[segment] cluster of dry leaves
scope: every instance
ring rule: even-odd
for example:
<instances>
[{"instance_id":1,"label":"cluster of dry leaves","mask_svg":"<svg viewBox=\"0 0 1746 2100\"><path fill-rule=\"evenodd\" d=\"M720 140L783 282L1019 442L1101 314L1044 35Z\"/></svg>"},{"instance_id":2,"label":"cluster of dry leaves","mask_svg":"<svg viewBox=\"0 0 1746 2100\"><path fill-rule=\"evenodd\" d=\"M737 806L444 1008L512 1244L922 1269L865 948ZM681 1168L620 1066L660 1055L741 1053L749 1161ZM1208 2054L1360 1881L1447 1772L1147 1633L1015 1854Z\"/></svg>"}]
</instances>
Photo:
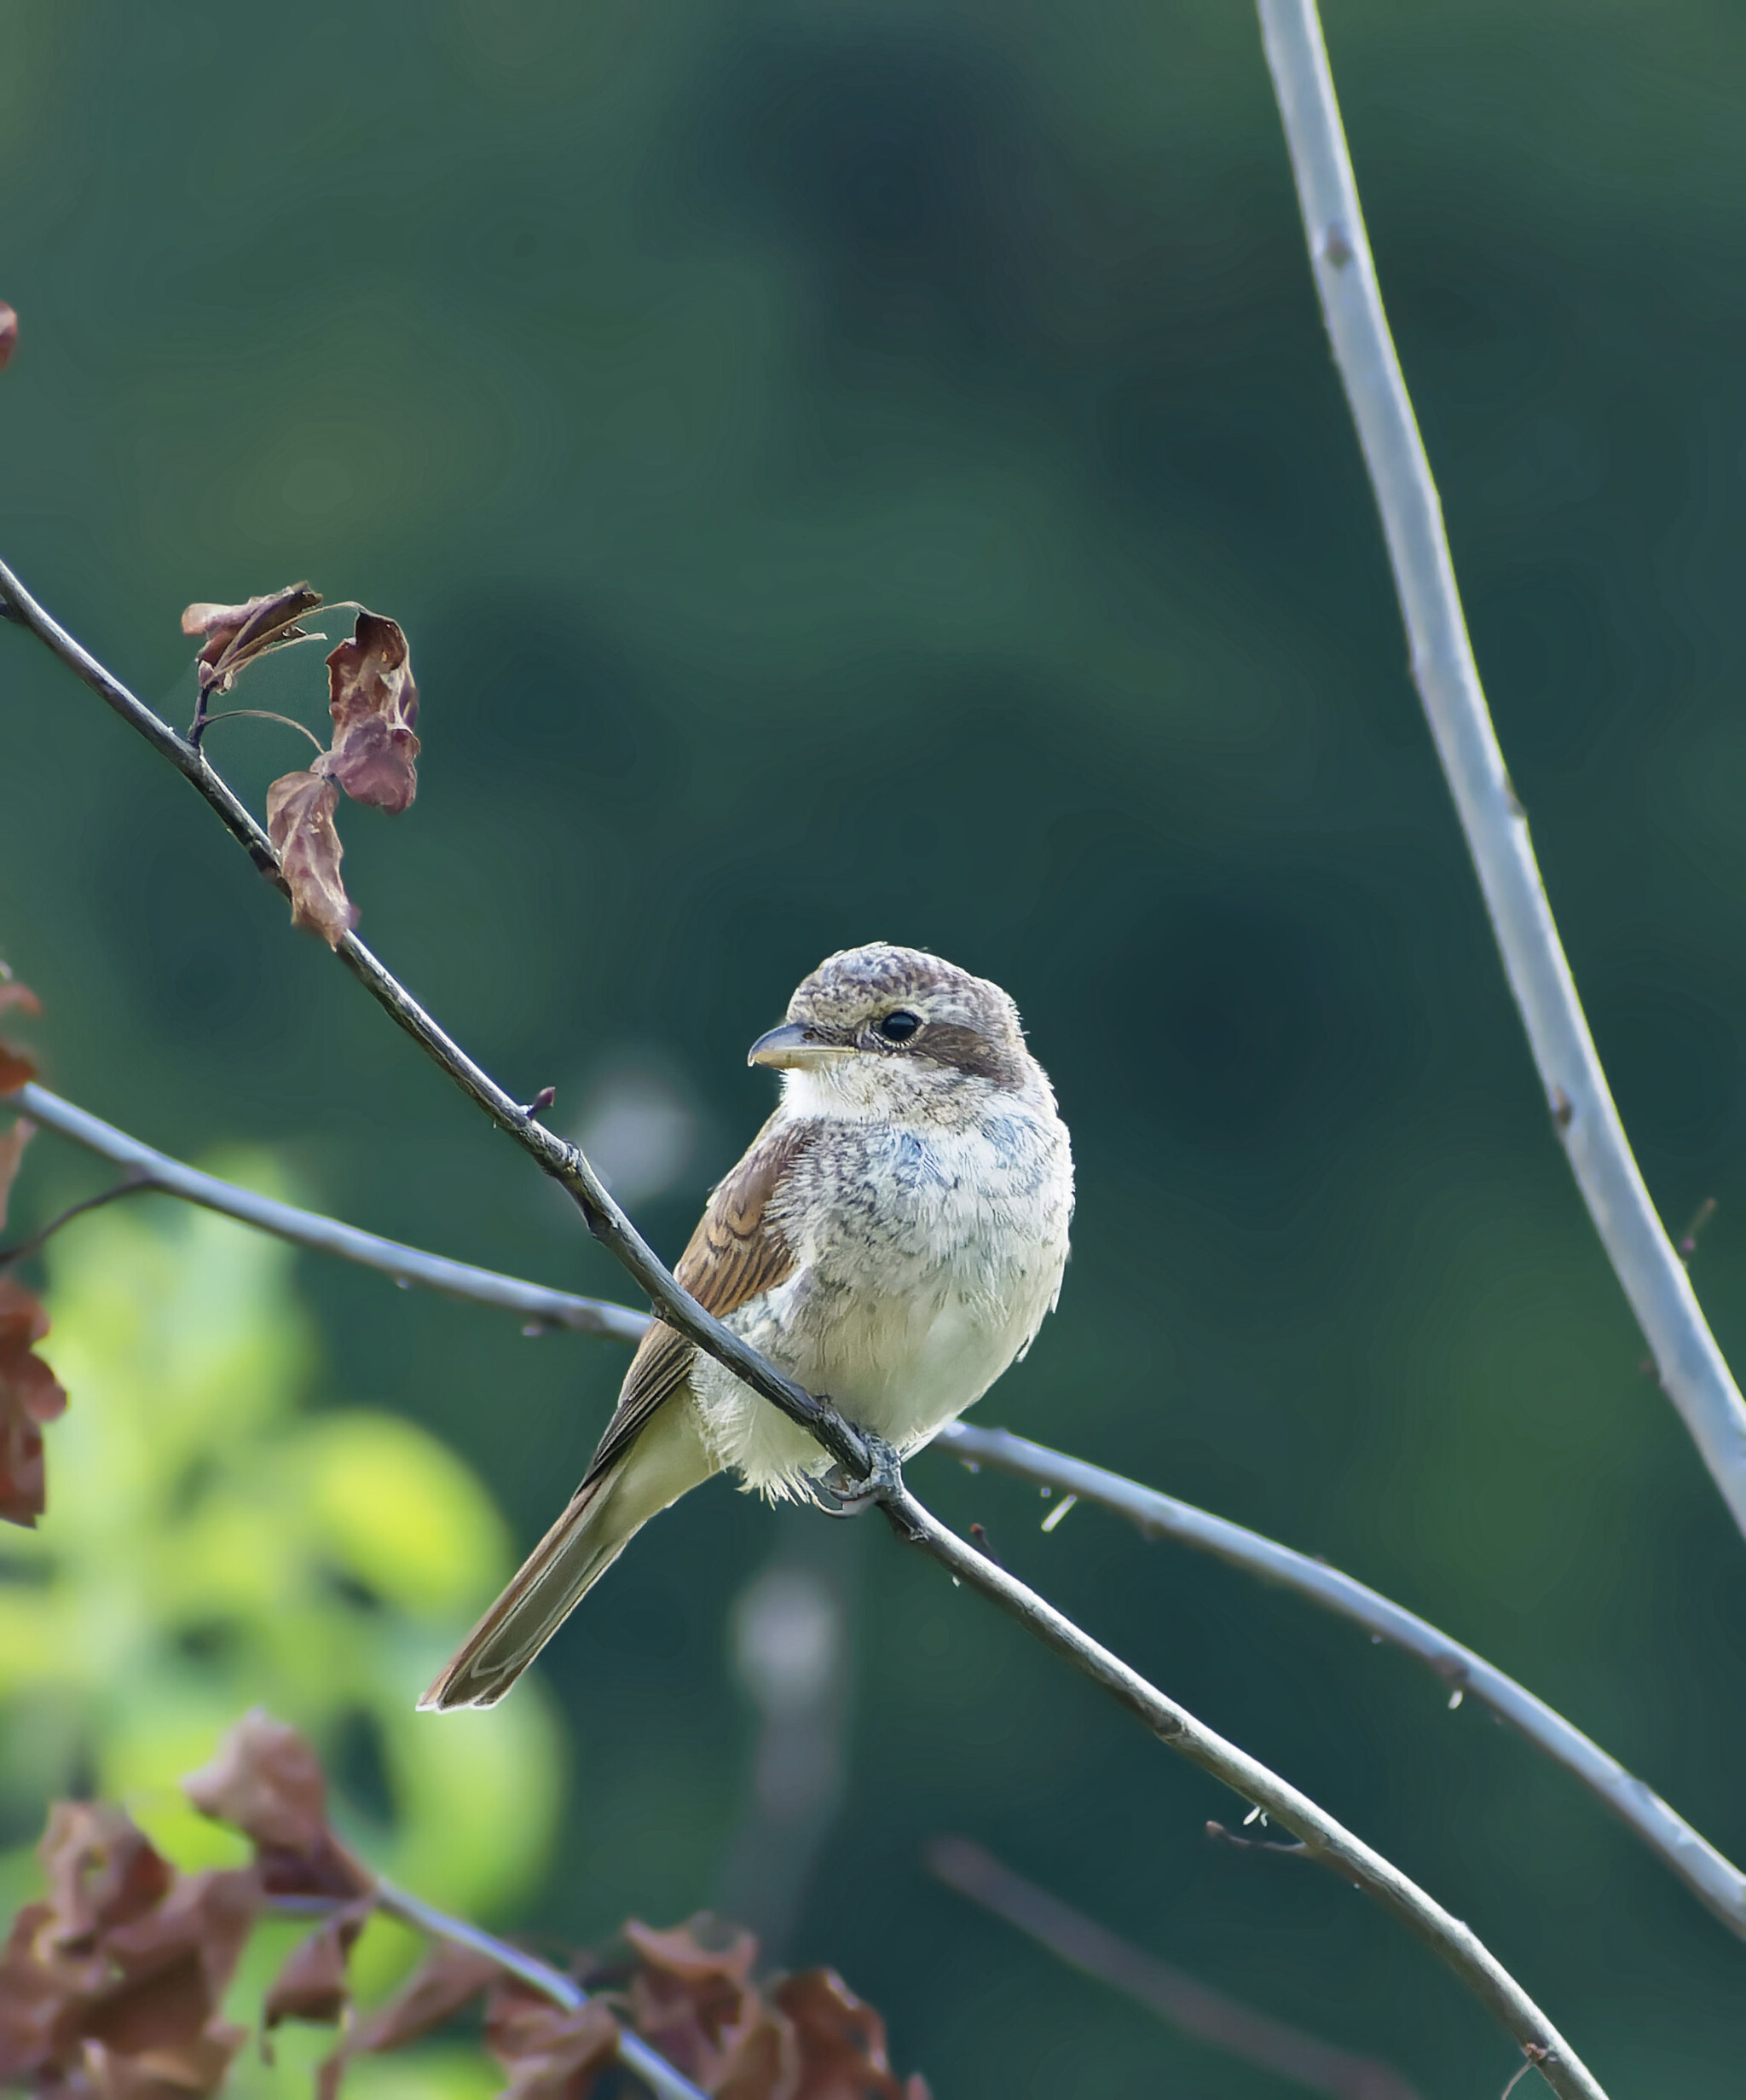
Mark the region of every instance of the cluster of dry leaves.
<instances>
[{"instance_id":1,"label":"cluster of dry leaves","mask_svg":"<svg viewBox=\"0 0 1746 2100\"><path fill-rule=\"evenodd\" d=\"M34 1347L49 1333L49 1318L36 1297L0 1265L0 1520L32 1527L46 1505L43 1424L61 1414L67 1403L66 1393ZM10 1188L35 1125L21 1116L0 1137L0 1228L5 1224ZM20 1049L0 1038L0 1096L14 1091L36 1076L36 1066ZM34 1017L41 1011L36 995L0 966L0 1014L10 1010Z\"/></svg>"},{"instance_id":2,"label":"cluster of dry leaves","mask_svg":"<svg viewBox=\"0 0 1746 2100\"><path fill-rule=\"evenodd\" d=\"M335 822L339 794L396 814L409 807L416 794L418 697L405 633L395 621L360 609L352 638L327 657L332 740L309 767L274 780L266 796L268 826L292 900L294 923L316 931L334 948L358 920L339 875L343 852ZM311 636L299 622L322 605L321 595L305 581L231 606L197 602L181 617L183 633L205 638L196 658L199 698L191 738L198 743L210 720L209 706L251 663Z\"/></svg>"},{"instance_id":3,"label":"cluster of dry leaves","mask_svg":"<svg viewBox=\"0 0 1746 2100\"><path fill-rule=\"evenodd\" d=\"M48 1894L18 1913L0 1956L0 2085L53 2100L188 2100L217 2093L249 2031L225 2016L223 2002L252 1927L264 1916L313 1908L320 1920L286 1960L265 1995L263 2030L291 2020L342 2025L341 2038L318 2072L317 2100L334 2100L350 2062L415 2042L470 2010L483 2010L484 2044L507 2074L501 2100L586 2100L616 2055L622 2031L639 2034L696 2086L720 2100L928 2100L922 2080L898 2080L888 2068L882 2020L826 1970L753 1982L756 1941L701 1918L665 1932L628 1922L619 1959L576 1963L575 1973L593 1994L574 2008L559 2004L473 1946L438 1939L419 1967L389 2000L363 2017L351 2018L347 1958L379 1895L374 1877L335 1836L327 1819L325 1779L311 1747L296 1731L255 1711L234 1727L211 1764L183 1782L194 1806L245 1834L255 1852L250 1866L182 1874L165 1860L121 1808L84 1802L57 1803L39 1848Z\"/></svg>"}]
</instances>

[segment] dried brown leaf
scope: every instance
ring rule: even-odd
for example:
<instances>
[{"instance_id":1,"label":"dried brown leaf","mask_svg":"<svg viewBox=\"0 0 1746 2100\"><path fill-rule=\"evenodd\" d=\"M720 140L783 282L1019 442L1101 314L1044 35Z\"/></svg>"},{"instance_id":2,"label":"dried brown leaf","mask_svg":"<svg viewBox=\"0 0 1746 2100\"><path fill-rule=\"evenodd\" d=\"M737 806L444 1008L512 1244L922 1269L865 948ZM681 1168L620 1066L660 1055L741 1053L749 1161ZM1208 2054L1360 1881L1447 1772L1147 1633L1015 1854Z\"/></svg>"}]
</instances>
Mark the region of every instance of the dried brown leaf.
<instances>
[{"instance_id":1,"label":"dried brown leaf","mask_svg":"<svg viewBox=\"0 0 1746 2100\"><path fill-rule=\"evenodd\" d=\"M266 802L269 836L280 854L282 871L291 891L293 923L316 932L335 950L357 922L358 913L345 894L339 871L344 852L334 822L338 792L333 782L313 772L299 771L281 777L269 786Z\"/></svg>"},{"instance_id":2,"label":"dried brown leaf","mask_svg":"<svg viewBox=\"0 0 1746 2100\"><path fill-rule=\"evenodd\" d=\"M0 301L0 371L9 363L17 344L19 332L19 321L15 310L8 304Z\"/></svg>"},{"instance_id":3,"label":"dried brown leaf","mask_svg":"<svg viewBox=\"0 0 1746 2100\"><path fill-rule=\"evenodd\" d=\"M40 2094L146 2096L215 2092L240 2037L219 2020L218 2009L262 1900L261 1880L253 1867L178 1877L122 1811L98 1804L56 1803L38 1848L49 1884L49 1898L20 1912L0 1957L0 2083L27 2083Z\"/></svg>"},{"instance_id":4,"label":"dried brown leaf","mask_svg":"<svg viewBox=\"0 0 1746 2100\"><path fill-rule=\"evenodd\" d=\"M639 1957L639 1966L630 1980L629 2001L633 2026L685 2074L713 2094L742 2074L753 2057L762 2062L773 2052L760 2033L768 2015L749 1979L758 1948L754 1936L701 1913L680 1926L661 1931L633 1919L623 1927L623 1936Z\"/></svg>"},{"instance_id":5,"label":"dried brown leaf","mask_svg":"<svg viewBox=\"0 0 1746 2100\"><path fill-rule=\"evenodd\" d=\"M10 1092L37 1077L37 1066L28 1056L4 1040L0 1040L0 1095ZM15 980L0 975L0 1012L12 1006L32 1016L39 1016L42 1010L39 1000L27 986Z\"/></svg>"},{"instance_id":6,"label":"dried brown leaf","mask_svg":"<svg viewBox=\"0 0 1746 2100\"><path fill-rule=\"evenodd\" d=\"M136 2056L117 2054L97 2041L86 2044L84 2068L89 2090L102 2100L190 2100L190 2097L216 2095L222 2088L230 2064L248 2038L248 2029L213 2017L194 2038L172 2046L147 2051Z\"/></svg>"},{"instance_id":7,"label":"dried brown leaf","mask_svg":"<svg viewBox=\"0 0 1746 2100\"><path fill-rule=\"evenodd\" d=\"M78 1989L83 1973L81 1967L59 1953L53 1943L54 1912L47 1902L26 1905L15 1917L0 1956L0 2087L22 2085L54 2062L57 2026L71 1993Z\"/></svg>"},{"instance_id":8,"label":"dried brown leaf","mask_svg":"<svg viewBox=\"0 0 1746 2100\"><path fill-rule=\"evenodd\" d=\"M67 1397L47 1363L34 1353L33 1345L49 1333L49 1318L35 1297L9 1276L0 1275L0 1519L32 1528L45 1507L45 1475L41 1424L61 1414Z\"/></svg>"},{"instance_id":9,"label":"dried brown leaf","mask_svg":"<svg viewBox=\"0 0 1746 2100\"><path fill-rule=\"evenodd\" d=\"M88 1952L101 1932L129 1924L160 1904L173 1885L176 1873L123 1809L101 1803L61 1802L51 1804L45 1831L36 1849L47 1881L54 1944L59 1951Z\"/></svg>"},{"instance_id":10,"label":"dried brown leaf","mask_svg":"<svg viewBox=\"0 0 1746 2100\"><path fill-rule=\"evenodd\" d=\"M379 2008L358 2022L339 2047L321 2064L317 2079L317 2100L335 2100L346 2066L354 2057L386 2052L408 2045L441 2026L502 1976L496 1963L469 1948L440 1941L401 1988Z\"/></svg>"},{"instance_id":11,"label":"dried brown leaf","mask_svg":"<svg viewBox=\"0 0 1746 2100\"><path fill-rule=\"evenodd\" d=\"M308 631L296 625L298 620L320 607L322 595L304 581L254 598L238 606L199 602L184 609L181 623L183 634L207 638L196 659L202 703L214 693L225 692L240 670L276 645L306 638Z\"/></svg>"},{"instance_id":12,"label":"dried brown leaf","mask_svg":"<svg viewBox=\"0 0 1746 2100\"><path fill-rule=\"evenodd\" d=\"M617 2053L619 2025L605 2005L593 1999L574 2010L558 2006L517 1979L506 1979L493 1993L486 2022L486 2045L509 2072L509 2081L497 2100L587 2100L600 2074Z\"/></svg>"},{"instance_id":13,"label":"dried brown leaf","mask_svg":"<svg viewBox=\"0 0 1746 2100\"><path fill-rule=\"evenodd\" d=\"M37 1126L27 1119L19 1118L7 1132L0 1136L0 1229L5 1225L10 1190L20 1164L25 1148L34 1135Z\"/></svg>"},{"instance_id":14,"label":"dried brown leaf","mask_svg":"<svg viewBox=\"0 0 1746 2100\"><path fill-rule=\"evenodd\" d=\"M352 798L398 814L410 806L417 792L416 762L421 747L415 732L419 697L411 672L408 645L403 631L393 620L361 610L356 620L354 639L336 647L327 658L330 686L330 712L335 725L331 752L322 767Z\"/></svg>"},{"instance_id":15,"label":"dried brown leaf","mask_svg":"<svg viewBox=\"0 0 1746 2100\"><path fill-rule=\"evenodd\" d=\"M348 1961L350 1952L373 1906L373 1900L367 1897L333 1913L292 1950L269 1988L263 2002L263 2024L269 2030L287 2019L329 2025L338 2022L349 2001Z\"/></svg>"},{"instance_id":16,"label":"dried brown leaf","mask_svg":"<svg viewBox=\"0 0 1746 2100\"><path fill-rule=\"evenodd\" d=\"M327 1820L326 1779L313 1748L298 1730L254 1708L227 1733L210 1764L182 1779L183 1792L199 1812L241 1831L254 1844L264 1887L269 1894L328 1895L348 1897L367 1894L373 1879L336 1838Z\"/></svg>"},{"instance_id":17,"label":"dried brown leaf","mask_svg":"<svg viewBox=\"0 0 1746 2100\"><path fill-rule=\"evenodd\" d=\"M918 2074L900 2082L890 2070L884 2023L880 2015L854 1995L835 1972L822 1969L791 1976L778 1981L769 1993L773 2005L792 2024L799 2043L801 2074L792 2100L928 2100L928 2088Z\"/></svg>"},{"instance_id":18,"label":"dried brown leaf","mask_svg":"<svg viewBox=\"0 0 1746 2100\"><path fill-rule=\"evenodd\" d=\"M217 2012L263 1898L261 1878L255 1867L216 1870L177 1877L160 1905L101 1934L101 1947L119 1972L119 1978L99 1993L80 2017L79 2033L125 2055L179 2048L199 2039Z\"/></svg>"}]
</instances>

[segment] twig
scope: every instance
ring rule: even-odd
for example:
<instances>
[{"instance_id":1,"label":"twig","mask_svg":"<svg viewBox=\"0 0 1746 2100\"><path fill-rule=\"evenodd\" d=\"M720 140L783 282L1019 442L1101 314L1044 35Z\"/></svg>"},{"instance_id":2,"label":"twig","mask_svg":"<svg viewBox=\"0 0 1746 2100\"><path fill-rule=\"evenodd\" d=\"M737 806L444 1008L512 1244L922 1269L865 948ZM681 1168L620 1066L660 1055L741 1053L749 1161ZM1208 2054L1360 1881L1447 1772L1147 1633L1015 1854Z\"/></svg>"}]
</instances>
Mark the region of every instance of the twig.
<instances>
[{"instance_id":1,"label":"twig","mask_svg":"<svg viewBox=\"0 0 1746 2100\"><path fill-rule=\"evenodd\" d=\"M1623 1130L1588 1029L1532 849L1525 814L1511 786L1473 657L1442 520L1440 502L1386 323L1314 0L1258 0L1261 24L1304 222L1316 288L1379 506L1410 646L1412 668L1553 1119L1594 1225L1654 1356L1662 1386L1686 1426L1738 1526L1746 1532L1746 1403L1708 1326L1686 1271L1655 1210Z\"/></svg>"},{"instance_id":2,"label":"twig","mask_svg":"<svg viewBox=\"0 0 1746 2100\"><path fill-rule=\"evenodd\" d=\"M1145 1532L1211 1555L1340 1615L1425 1662L1444 1682L1471 1693L1597 1795L1729 1929L1746 1939L1746 1877L1650 1788L1525 1687L1416 1615L1330 1565L1170 1495L1003 1430L957 1423L940 1431L934 1446L971 1464L986 1464L1113 1509ZM32 1082L9 1096L46 1127L140 1173L139 1189L179 1197L313 1250L332 1254L453 1297L517 1314L530 1322L635 1344L652 1322L633 1308L557 1290L423 1252L269 1199L184 1166Z\"/></svg>"},{"instance_id":3,"label":"twig","mask_svg":"<svg viewBox=\"0 0 1746 2100\"><path fill-rule=\"evenodd\" d=\"M1524 1686L1415 1614L1325 1563L1155 1490L1004 1431L957 1423L940 1431L934 1445L970 1464L986 1464L1113 1509L1147 1533L1211 1555L1338 1613L1425 1662L1444 1682L1471 1693L1595 1794L1733 1931L1746 1939L1746 1877L1651 1789ZM184 1166L32 1082L9 1097L42 1124L104 1157L138 1170L142 1178L91 1200L93 1206L136 1189L179 1197L313 1250L332 1254L449 1296L514 1313L530 1322L635 1344L652 1322L633 1308L560 1291L423 1252L272 1200ZM25 1252L45 1235L0 1253L0 1263Z\"/></svg>"},{"instance_id":4,"label":"twig","mask_svg":"<svg viewBox=\"0 0 1746 2100\"><path fill-rule=\"evenodd\" d=\"M939 1523L910 1493L887 1452L783 1374L695 1303L637 1233L581 1152L546 1130L466 1055L353 934L345 934L337 952L374 998L478 1106L574 1196L591 1230L650 1295L662 1319L810 1432L882 1507L899 1537L925 1549L963 1583L980 1591L1128 1706L1164 1741L1304 1839L1323 1862L1363 1889L1437 1952L1521 2045L1545 2048L1547 2079L1564 2100L1604 2100L1602 2089L1527 1993L1471 1932L1401 1872L1269 1769L1208 1729L1044 1600ZM194 784L275 887L284 888L270 841L240 801L193 747L140 701L48 614L1 564L0 591L14 614Z\"/></svg>"},{"instance_id":5,"label":"twig","mask_svg":"<svg viewBox=\"0 0 1746 2100\"><path fill-rule=\"evenodd\" d=\"M958 1423L942 1430L934 1446L966 1461L995 1467L1036 1484L1070 1491L1126 1517L1148 1536L1167 1538L1290 1589L1425 1662L1442 1681L1484 1704L1578 1780L1639 1836L1714 1915L1746 1939L1746 1875L1713 1847L1649 1787L1539 1698L1472 1651L1350 1576L1236 1524L1104 1469L1029 1442L1007 1431Z\"/></svg>"},{"instance_id":6,"label":"twig","mask_svg":"<svg viewBox=\"0 0 1746 2100\"><path fill-rule=\"evenodd\" d=\"M1604 2100L1599 2085L1518 1984L1475 1935L1396 1868L1277 1774L1200 1722L1049 1604L941 1524L899 1483L888 1490L884 1507L900 1538L920 1546L1112 1694L1171 1748L1239 1794L1302 1841L1315 1859L1374 1900L1447 1963L1520 2045L1546 2050L1542 2070L1563 2100Z\"/></svg>"},{"instance_id":7,"label":"twig","mask_svg":"<svg viewBox=\"0 0 1746 2100\"><path fill-rule=\"evenodd\" d=\"M462 1946L489 1960L566 2010L576 2010L587 2003L589 1994L572 1978L550 1964L465 1920L451 1917L384 1879L377 1879L369 1893L376 1908L425 1935ZM661 2100L706 2100L701 2091L645 2040L621 2027L616 2055ZM329 1913L350 1899L279 1897L270 1899L271 1908L288 1915Z\"/></svg>"},{"instance_id":8,"label":"twig","mask_svg":"<svg viewBox=\"0 0 1746 2100\"><path fill-rule=\"evenodd\" d=\"M138 1187L181 1198L297 1244L379 1270L403 1284L419 1286L516 1313L529 1321L634 1343L647 1330L649 1318L630 1308L555 1290L418 1250L270 1199L183 1165L32 1082L8 1096L42 1125L138 1174Z\"/></svg>"},{"instance_id":9,"label":"twig","mask_svg":"<svg viewBox=\"0 0 1746 2100\"><path fill-rule=\"evenodd\" d=\"M1208 1840L1235 1850L1252 1853L1264 1853L1296 1858L1310 1858L1310 1849L1300 1841L1284 1843L1275 1840L1249 1838L1215 1819L1209 1819L1204 1827ZM1251 1818L1245 1818L1246 1824L1253 1818L1253 1810Z\"/></svg>"},{"instance_id":10,"label":"twig","mask_svg":"<svg viewBox=\"0 0 1746 2100\"><path fill-rule=\"evenodd\" d=\"M353 933L346 933L336 952L371 995L485 1114L573 1197L593 1236L616 1257L660 1308L663 1320L808 1431L854 1478L865 1479L874 1469L873 1452L859 1431L770 1363L693 1300L644 1241L580 1149L546 1129L460 1047ZM9 603L12 618L32 632L191 783L275 888L289 894L274 848L265 830L200 751L143 703L38 603L4 564L0 564L0 598Z\"/></svg>"},{"instance_id":11,"label":"twig","mask_svg":"<svg viewBox=\"0 0 1746 2100\"><path fill-rule=\"evenodd\" d=\"M38 1252L61 1229L77 1218L124 1197L152 1191L153 1184L144 1174L136 1174L90 1197L74 1203L25 1240L0 1248L0 1269Z\"/></svg>"},{"instance_id":12,"label":"twig","mask_svg":"<svg viewBox=\"0 0 1746 2100\"><path fill-rule=\"evenodd\" d=\"M1018 1929L1068 1964L1136 1999L1186 2034L1332 2100L1419 2100L1418 2090L1389 2064L1335 2047L1202 1983L1144 1952L1009 1867L974 1843L956 1836L935 1838L924 1849L925 1864L939 1880Z\"/></svg>"}]
</instances>

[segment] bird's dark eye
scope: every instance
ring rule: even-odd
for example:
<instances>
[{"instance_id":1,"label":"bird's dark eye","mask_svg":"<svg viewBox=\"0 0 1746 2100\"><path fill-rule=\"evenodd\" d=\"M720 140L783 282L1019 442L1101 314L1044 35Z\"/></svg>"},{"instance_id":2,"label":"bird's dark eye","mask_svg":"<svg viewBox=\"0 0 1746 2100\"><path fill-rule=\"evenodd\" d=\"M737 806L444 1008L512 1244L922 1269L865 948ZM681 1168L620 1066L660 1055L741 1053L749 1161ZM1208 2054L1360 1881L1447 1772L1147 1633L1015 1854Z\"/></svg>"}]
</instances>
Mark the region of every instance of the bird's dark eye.
<instances>
[{"instance_id":1,"label":"bird's dark eye","mask_svg":"<svg viewBox=\"0 0 1746 2100\"><path fill-rule=\"evenodd\" d=\"M888 1042L901 1044L909 1041L922 1026L921 1018L911 1011L899 1010L882 1017L876 1025L877 1034Z\"/></svg>"}]
</instances>

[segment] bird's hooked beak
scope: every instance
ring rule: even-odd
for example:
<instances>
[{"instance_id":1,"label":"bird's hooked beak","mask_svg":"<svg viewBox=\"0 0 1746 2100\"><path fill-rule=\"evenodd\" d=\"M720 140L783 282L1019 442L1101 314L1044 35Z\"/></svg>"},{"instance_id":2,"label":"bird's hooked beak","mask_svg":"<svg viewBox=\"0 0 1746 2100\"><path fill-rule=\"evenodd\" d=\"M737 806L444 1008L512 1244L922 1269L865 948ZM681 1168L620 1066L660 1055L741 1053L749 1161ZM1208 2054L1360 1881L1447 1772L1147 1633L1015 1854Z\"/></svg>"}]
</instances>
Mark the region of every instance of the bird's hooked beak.
<instances>
[{"instance_id":1,"label":"bird's hooked beak","mask_svg":"<svg viewBox=\"0 0 1746 2100\"><path fill-rule=\"evenodd\" d=\"M853 1045L827 1043L803 1023L786 1022L759 1037L748 1053L748 1064L781 1069L807 1069L822 1066L848 1054Z\"/></svg>"}]
</instances>

